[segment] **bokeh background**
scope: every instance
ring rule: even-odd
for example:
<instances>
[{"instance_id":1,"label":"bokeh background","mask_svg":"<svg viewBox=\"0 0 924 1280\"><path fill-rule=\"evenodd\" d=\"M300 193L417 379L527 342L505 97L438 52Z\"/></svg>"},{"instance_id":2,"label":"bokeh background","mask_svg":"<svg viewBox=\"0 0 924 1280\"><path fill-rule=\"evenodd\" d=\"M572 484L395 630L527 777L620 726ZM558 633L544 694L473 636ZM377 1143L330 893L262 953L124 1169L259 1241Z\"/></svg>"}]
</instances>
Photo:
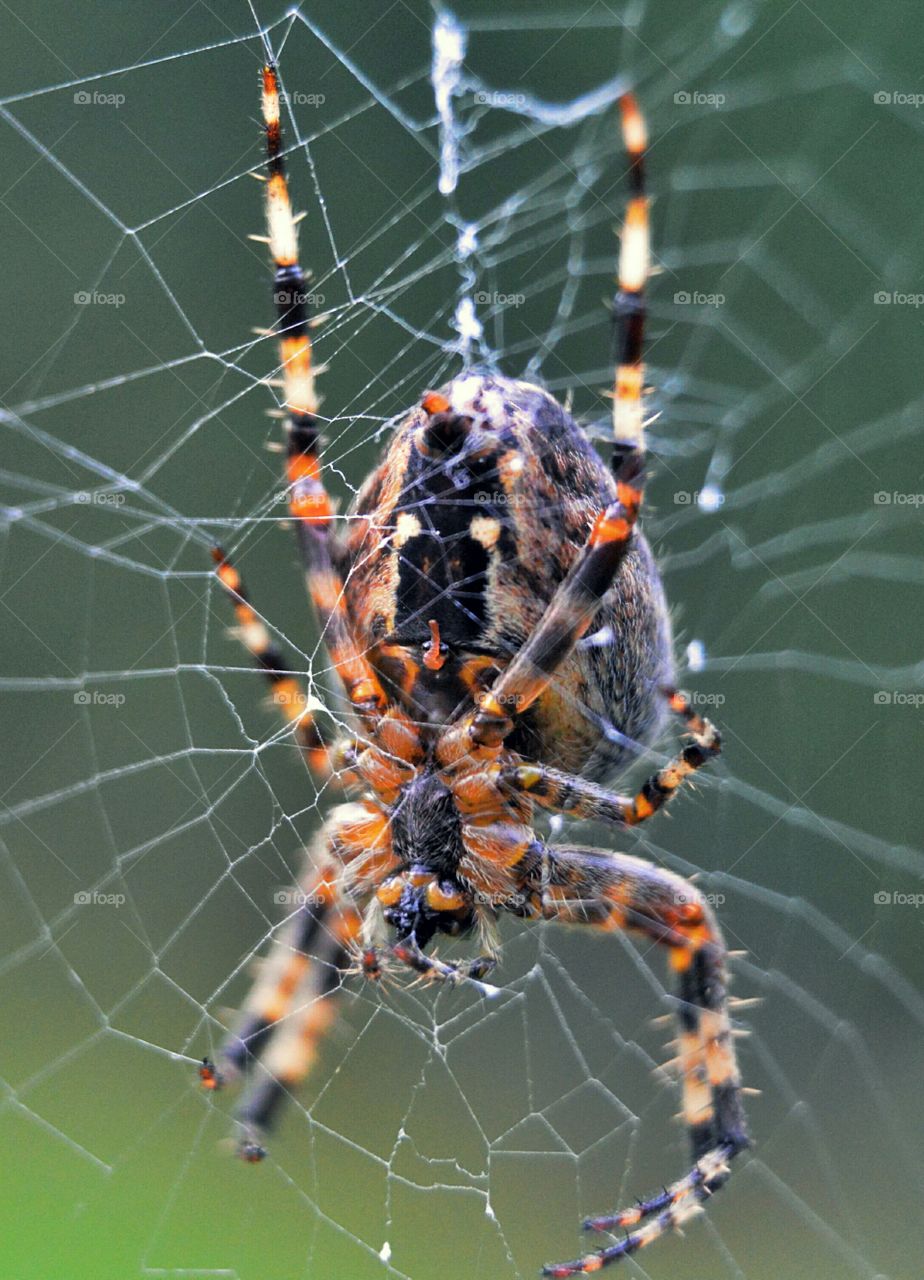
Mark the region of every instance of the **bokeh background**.
<instances>
[{"instance_id":1,"label":"bokeh background","mask_svg":"<svg viewBox=\"0 0 924 1280\"><path fill-rule=\"evenodd\" d=\"M5 338L0 350L3 509L2 666L0 1130L8 1175L0 1203L1 1275L12 1280L222 1275L244 1280L521 1277L579 1249L577 1219L660 1185L687 1161L674 1090L651 1076L662 1056L660 960L611 939L508 928L500 999L488 1010L469 992L370 993L352 982L343 1018L259 1169L242 1166L224 1150L231 1099L202 1097L194 1069L247 989L249 965L281 915L273 895L289 881L325 807L234 645L208 571L207 548L217 537L234 550L264 614L323 694L324 664L281 513L271 408L274 349L250 330L272 320L257 187L260 28L277 51L300 141L290 163L324 326L318 335L334 488L346 498L369 467L388 419L462 364L452 320L459 297L476 293L484 337L471 356L542 380L591 425L605 420L613 233L623 198L614 101L621 86L635 85L649 117L658 275L652 285L653 476L648 529L662 557L689 680L712 704L728 743L720 768L629 848L701 876L737 949L736 994L764 1001L741 1015L755 1148L704 1220L625 1271L653 1277L910 1277L919 1274L922 1143L921 653L921 218L924 178L918 8L910 4L606 3L462 2L453 10L468 43L454 111L463 172L452 200L437 192L440 144L430 72L434 8L418 0L387 5L9 2L0 11L0 215ZM477 225L478 250L460 262L459 229Z\"/></svg>"}]
</instances>

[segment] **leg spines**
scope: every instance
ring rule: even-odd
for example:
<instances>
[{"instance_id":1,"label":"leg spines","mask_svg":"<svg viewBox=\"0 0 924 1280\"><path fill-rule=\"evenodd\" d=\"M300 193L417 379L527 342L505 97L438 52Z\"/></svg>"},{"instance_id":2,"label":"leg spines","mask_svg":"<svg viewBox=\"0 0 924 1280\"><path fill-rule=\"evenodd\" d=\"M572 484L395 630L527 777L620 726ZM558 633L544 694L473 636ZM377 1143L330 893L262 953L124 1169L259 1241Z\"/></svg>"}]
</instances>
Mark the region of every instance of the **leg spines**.
<instances>
[{"instance_id":1,"label":"leg spines","mask_svg":"<svg viewBox=\"0 0 924 1280\"><path fill-rule=\"evenodd\" d=\"M729 1176L728 1161L749 1145L728 1012L724 945L708 906L695 890L677 876L624 855L546 847L546 883L558 886L545 891L543 914L548 918L591 922L603 927L626 924L666 947L678 979L677 1020L684 1117L692 1150L693 1168L683 1177L649 1199L612 1214L593 1217L584 1223L590 1230L627 1230L625 1239L573 1261L547 1265L543 1274L561 1278L593 1274L646 1246L699 1212L703 1201L720 1188ZM607 908L603 918L591 909L596 905ZM564 865L556 875L556 863Z\"/></svg>"}]
</instances>

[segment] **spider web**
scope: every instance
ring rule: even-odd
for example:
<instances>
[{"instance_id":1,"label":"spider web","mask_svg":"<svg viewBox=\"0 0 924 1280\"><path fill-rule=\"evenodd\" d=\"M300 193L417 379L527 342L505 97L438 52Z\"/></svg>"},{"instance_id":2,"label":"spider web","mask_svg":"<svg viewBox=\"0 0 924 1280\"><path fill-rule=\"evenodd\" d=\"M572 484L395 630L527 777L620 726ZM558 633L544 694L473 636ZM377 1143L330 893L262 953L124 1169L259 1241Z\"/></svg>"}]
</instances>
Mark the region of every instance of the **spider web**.
<instances>
[{"instance_id":1,"label":"spider web","mask_svg":"<svg viewBox=\"0 0 924 1280\"><path fill-rule=\"evenodd\" d=\"M609 345L605 311L623 196L614 100L632 85L649 116L657 276L651 287L652 479L645 525L661 557L689 682L722 724L727 754L698 788L623 847L699 877L736 949L735 995L761 1000L738 1017L755 1148L702 1220L624 1270L649 1277L909 1277L918 1254L921 1102L908 1066L921 1058L922 861L909 811L920 795L911 751L921 746L920 553L919 359L921 109L898 17L843 5L593 3L348 6L255 4L126 6L75 15L70 6L4 5L4 293L11 324L2 350L4 719L2 1128L16 1191L4 1197L6 1276L456 1277L530 1277L546 1259L577 1255L579 1216L623 1203L684 1171L688 1154L656 1016L668 1009L662 957L617 939L546 927L505 927L500 996L349 983L343 1014L257 1170L223 1156L232 1100L202 1096L195 1079L286 910L277 902L333 797L313 786L228 628L228 610L211 577L208 547L221 540L241 564L258 609L335 723L343 715L301 589L272 441L276 347L250 328L270 319L265 250L244 237L261 229L256 73L265 41L280 58L291 174L318 312L331 486L345 501L366 473L397 414L471 360L567 394L591 432L608 417ZM565 825L562 837L612 845L613 833Z\"/></svg>"}]
</instances>

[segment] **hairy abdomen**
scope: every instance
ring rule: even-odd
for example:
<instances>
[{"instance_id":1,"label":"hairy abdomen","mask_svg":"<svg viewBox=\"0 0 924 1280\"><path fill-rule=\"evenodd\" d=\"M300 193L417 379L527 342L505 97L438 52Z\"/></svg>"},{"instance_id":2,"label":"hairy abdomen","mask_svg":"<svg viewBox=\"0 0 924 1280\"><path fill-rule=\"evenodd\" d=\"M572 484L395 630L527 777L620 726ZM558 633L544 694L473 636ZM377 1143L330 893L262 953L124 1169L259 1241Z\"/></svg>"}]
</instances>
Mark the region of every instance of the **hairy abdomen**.
<instances>
[{"instance_id":1,"label":"hairy abdomen","mask_svg":"<svg viewBox=\"0 0 924 1280\"><path fill-rule=\"evenodd\" d=\"M381 461L352 506L343 566L349 612L377 664L419 719L445 720L480 680L486 687L532 632L585 540L596 513L616 495L611 475L580 428L551 397L537 387L498 377L467 375L441 390L455 412L471 420L463 444L453 452L426 455L417 445L427 417L422 408L413 410L398 428ZM525 757L600 779L631 759L631 742L648 743L656 735L664 716L659 687L673 680L670 626L660 581L647 541L637 531L634 546L605 597L590 633L560 668L552 684L513 732L507 745ZM430 621L435 619L449 658L443 670L430 673L422 661L431 637Z\"/></svg>"}]
</instances>

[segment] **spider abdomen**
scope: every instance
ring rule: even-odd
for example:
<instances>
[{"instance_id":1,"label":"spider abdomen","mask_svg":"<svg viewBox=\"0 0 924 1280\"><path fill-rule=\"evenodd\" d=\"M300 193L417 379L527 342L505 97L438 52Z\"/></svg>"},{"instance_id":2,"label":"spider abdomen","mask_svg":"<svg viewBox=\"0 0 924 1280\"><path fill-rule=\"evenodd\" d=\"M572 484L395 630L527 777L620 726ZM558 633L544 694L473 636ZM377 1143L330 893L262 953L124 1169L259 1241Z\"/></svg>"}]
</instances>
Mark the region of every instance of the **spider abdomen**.
<instances>
[{"instance_id":1,"label":"spider abdomen","mask_svg":"<svg viewBox=\"0 0 924 1280\"><path fill-rule=\"evenodd\" d=\"M492 375L467 374L427 397L398 427L379 464L351 507L350 531L341 568L349 614L384 681L418 721L444 725L511 660L536 627L554 593L587 540L595 515L616 498L614 480L580 427L552 397L536 386ZM599 779L624 762L629 744L650 742L665 715L659 689L673 680L669 620L656 564L642 533L636 531L632 548L603 600L589 637L561 665L552 684L516 726L507 745L524 756ZM422 662L436 622L446 665L429 671Z\"/></svg>"}]
</instances>

